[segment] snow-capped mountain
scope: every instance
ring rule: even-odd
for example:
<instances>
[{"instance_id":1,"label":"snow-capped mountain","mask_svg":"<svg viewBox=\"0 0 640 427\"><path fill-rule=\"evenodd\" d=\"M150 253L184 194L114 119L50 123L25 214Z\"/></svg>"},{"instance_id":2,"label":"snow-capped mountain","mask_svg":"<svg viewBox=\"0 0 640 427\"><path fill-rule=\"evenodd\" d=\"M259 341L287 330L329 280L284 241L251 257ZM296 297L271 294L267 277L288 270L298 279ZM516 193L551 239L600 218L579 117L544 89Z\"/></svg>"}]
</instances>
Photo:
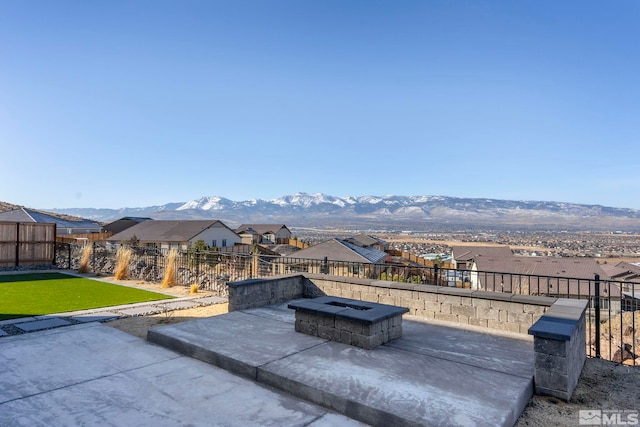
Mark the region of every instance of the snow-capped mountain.
<instances>
[{"instance_id":1,"label":"snow-capped mountain","mask_svg":"<svg viewBox=\"0 0 640 427\"><path fill-rule=\"evenodd\" d=\"M364 229L411 230L445 230L489 228L574 230L640 230L640 210L559 202L502 200L481 198L463 198L440 196L404 196L392 195L376 196L372 195L339 197L323 194L296 193L270 200L256 199L237 201L215 196L205 197L192 201L147 207L114 209L48 209L52 212L62 213L107 222L126 216L146 216L156 219L220 219L233 226L245 223L273 222L302 227L344 227Z\"/></svg>"},{"instance_id":2,"label":"snow-capped mountain","mask_svg":"<svg viewBox=\"0 0 640 427\"><path fill-rule=\"evenodd\" d=\"M229 208L234 206L235 202L225 198L212 196L214 197L204 197L197 200L191 201L186 203L175 209L179 211L184 210L194 209L215 211L224 209Z\"/></svg>"}]
</instances>

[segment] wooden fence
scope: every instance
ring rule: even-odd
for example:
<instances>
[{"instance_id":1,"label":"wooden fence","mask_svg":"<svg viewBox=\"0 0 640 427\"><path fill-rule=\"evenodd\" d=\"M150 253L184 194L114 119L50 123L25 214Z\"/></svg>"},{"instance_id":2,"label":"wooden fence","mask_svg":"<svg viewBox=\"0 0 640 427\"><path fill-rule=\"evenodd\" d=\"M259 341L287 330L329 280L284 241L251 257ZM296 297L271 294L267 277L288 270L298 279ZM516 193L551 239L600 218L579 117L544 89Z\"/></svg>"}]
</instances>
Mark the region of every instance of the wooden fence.
<instances>
[{"instance_id":1,"label":"wooden fence","mask_svg":"<svg viewBox=\"0 0 640 427\"><path fill-rule=\"evenodd\" d=\"M103 233L94 233L82 234L60 235L56 236L56 242L75 243L81 243L85 242L89 243L102 241L114 235L114 233L108 232Z\"/></svg>"},{"instance_id":2,"label":"wooden fence","mask_svg":"<svg viewBox=\"0 0 640 427\"><path fill-rule=\"evenodd\" d=\"M289 245L294 246L300 249L305 249L309 247L309 244L306 243L302 241L295 239L282 239L284 244L288 244Z\"/></svg>"},{"instance_id":3,"label":"wooden fence","mask_svg":"<svg viewBox=\"0 0 640 427\"><path fill-rule=\"evenodd\" d=\"M56 225L52 223L31 223L9 222L0 222L0 267L11 267L35 265L50 265L54 264L55 258L55 249Z\"/></svg>"}]
</instances>

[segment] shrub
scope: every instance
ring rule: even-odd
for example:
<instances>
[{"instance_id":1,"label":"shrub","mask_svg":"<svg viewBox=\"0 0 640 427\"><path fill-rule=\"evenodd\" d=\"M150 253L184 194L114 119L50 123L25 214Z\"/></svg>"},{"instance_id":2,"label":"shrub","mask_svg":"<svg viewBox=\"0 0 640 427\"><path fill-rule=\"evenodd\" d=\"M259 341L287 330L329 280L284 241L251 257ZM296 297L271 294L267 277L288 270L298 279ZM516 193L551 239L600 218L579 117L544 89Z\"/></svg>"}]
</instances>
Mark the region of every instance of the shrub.
<instances>
[{"instance_id":1,"label":"shrub","mask_svg":"<svg viewBox=\"0 0 640 427\"><path fill-rule=\"evenodd\" d=\"M194 283L190 287L190 293L193 294L197 293L199 289L199 285Z\"/></svg>"},{"instance_id":2,"label":"shrub","mask_svg":"<svg viewBox=\"0 0 640 427\"><path fill-rule=\"evenodd\" d=\"M117 251L116 257L115 280L124 280L128 278L129 272L129 265L132 255L132 251L129 247L120 246Z\"/></svg>"},{"instance_id":3,"label":"shrub","mask_svg":"<svg viewBox=\"0 0 640 427\"><path fill-rule=\"evenodd\" d=\"M420 276L416 275L412 275L409 280L409 283L417 284L421 284L422 282L422 280Z\"/></svg>"},{"instance_id":4,"label":"shrub","mask_svg":"<svg viewBox=\"0 0 640 427\"><path fill-rule=\"evenodd\" d=\"M89 271L89 263L92 252L92 246L87 244L83 247L81 256L80 265L78 269L79 274L80 273L88 273Z\"/></svg>"},{"instance_id":5,"label":"shrub","mask_svg":"<svg viewBox=\"0 0 640 427\"><path fill-rule=\"evenodd\" d=\"M177 249L170 249L166 262L163 279L161 286L163 288L168 288L176 285L176 265L178 254Z\"/></svg>"}]
</instances>

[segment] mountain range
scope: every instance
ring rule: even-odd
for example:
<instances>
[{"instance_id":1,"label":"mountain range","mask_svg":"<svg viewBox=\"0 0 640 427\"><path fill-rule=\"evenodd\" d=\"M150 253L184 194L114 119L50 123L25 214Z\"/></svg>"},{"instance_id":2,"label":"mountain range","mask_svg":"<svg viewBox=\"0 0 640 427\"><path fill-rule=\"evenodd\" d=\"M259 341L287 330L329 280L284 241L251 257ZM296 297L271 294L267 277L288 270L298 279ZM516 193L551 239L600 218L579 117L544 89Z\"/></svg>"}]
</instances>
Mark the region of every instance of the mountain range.
<instances>
[{"instance_id":1,"label":"mountain range","mask_svg":"<svg viewBox=\"0 0 640 427\"><path fill-rule=\"evenodd\" d=\"M572 231L586 230L595 231L640 231L640 210L559 202L502 200L482 198L464 198L441 196L355 196L339 197L323 194L296 193L269 200L257 199L237 201L215 196L202 198L186 202L168 203L164 205L132 208L110 209L85 208L45 209L50 212L109 222L125 216L150 217L154 219L218 219L233 227L245 223L283 223L293 227L332 228L367 230L455 231L460 230L468 231L486 229Z\"/></svg>"}]
</instances>

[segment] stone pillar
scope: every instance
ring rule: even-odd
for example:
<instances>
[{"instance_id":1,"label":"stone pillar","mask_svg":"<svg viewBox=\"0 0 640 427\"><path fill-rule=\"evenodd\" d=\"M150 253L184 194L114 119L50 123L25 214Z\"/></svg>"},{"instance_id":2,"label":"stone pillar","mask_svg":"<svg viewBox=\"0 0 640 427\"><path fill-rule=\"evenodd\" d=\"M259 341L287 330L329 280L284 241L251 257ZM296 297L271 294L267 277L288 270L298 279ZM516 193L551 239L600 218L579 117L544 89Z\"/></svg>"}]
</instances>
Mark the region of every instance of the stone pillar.
<instances>
[{"instance_id":1,"label":"stone pillar","mask_svg":"<svg viewBox=\"0 0 640 427\"><path fill-rule=\"evenodd\" d=\"M556 397L568 402L576 386L586 359L586 323L585 316L588 300L569 299L559 298L547 311L527 332L534 337L535 366L534 373L535 393L539 395L547 395Z\"/></svg>"}]
</instances>

